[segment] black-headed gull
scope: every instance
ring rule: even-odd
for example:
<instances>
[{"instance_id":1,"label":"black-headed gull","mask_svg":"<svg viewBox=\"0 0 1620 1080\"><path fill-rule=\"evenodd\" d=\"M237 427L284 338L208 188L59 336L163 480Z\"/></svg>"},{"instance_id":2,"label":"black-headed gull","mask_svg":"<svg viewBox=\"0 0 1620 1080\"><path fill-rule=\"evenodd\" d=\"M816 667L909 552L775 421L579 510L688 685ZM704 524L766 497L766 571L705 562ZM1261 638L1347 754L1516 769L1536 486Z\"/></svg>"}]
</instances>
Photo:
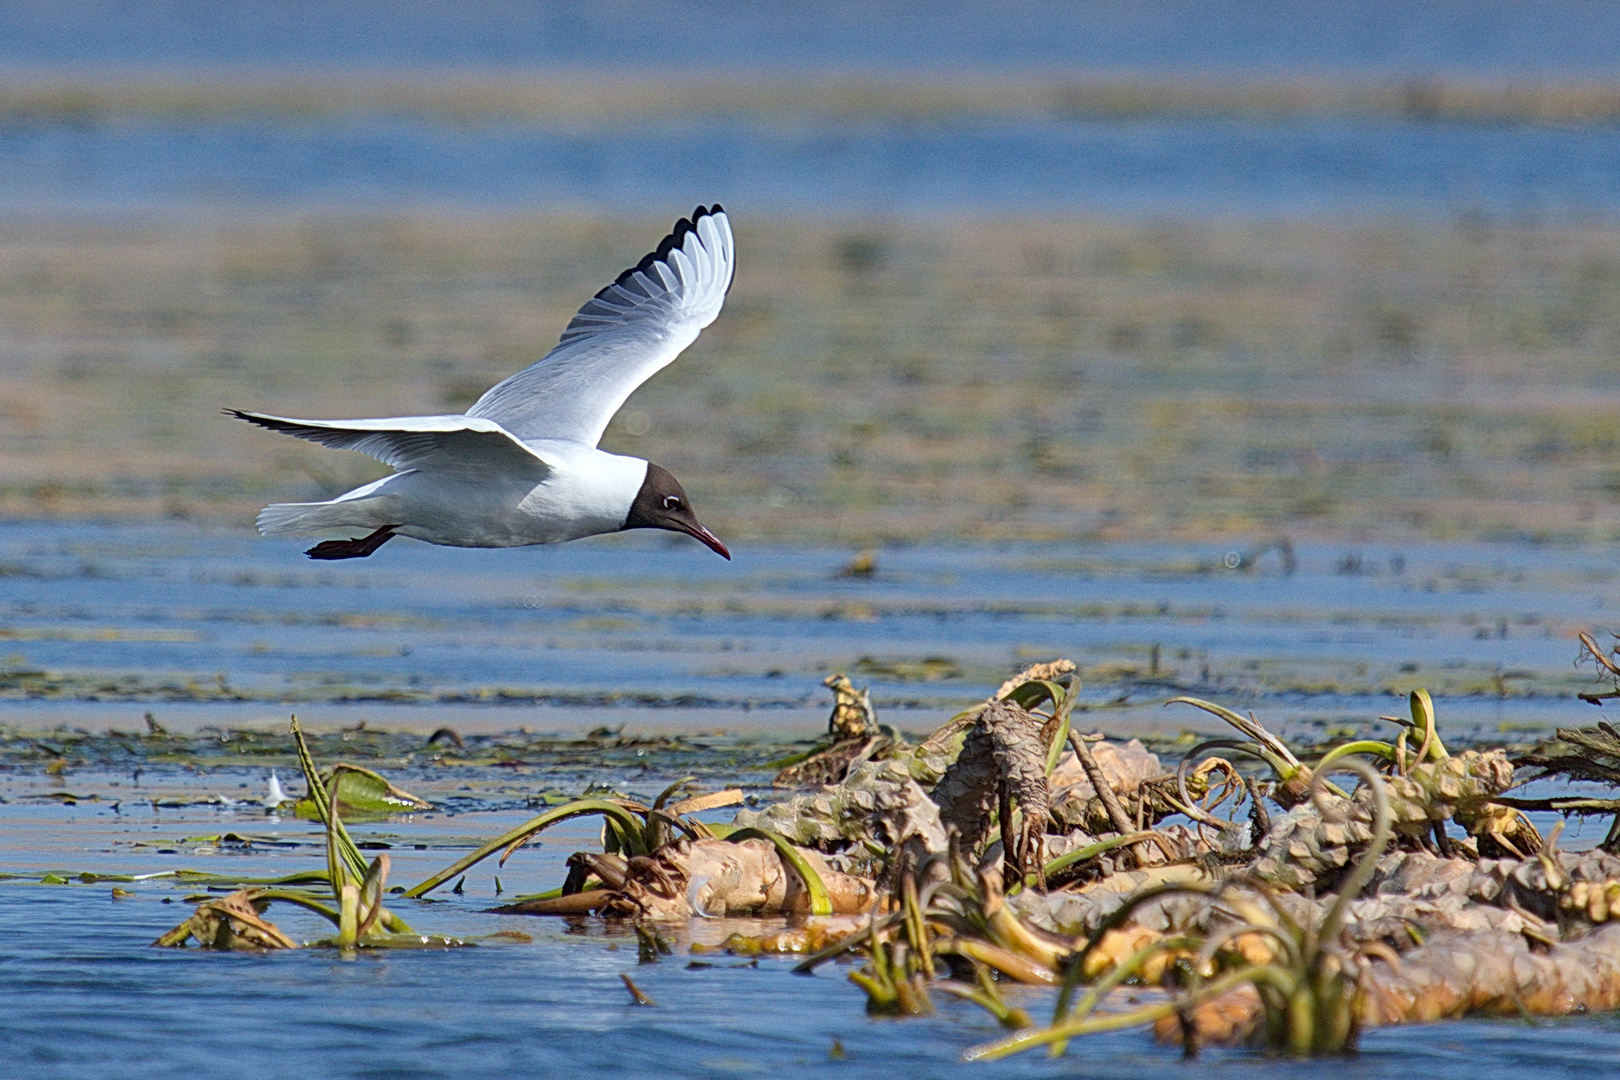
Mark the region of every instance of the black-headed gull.
<instances>
[{"instance_id":1,"label":"black-headed gull","mask_svg":"<svg viewBox=\"0 0 1620 1080\"><path fill-rule=\"evenodd\" d=\"M306 552L313 559L368 557L396 534L453 547L506 547L553 543L634 528L660 528L688 534L729 560L727 547L697 521L681 484L657 464L596 449L612 416L637 387L676 358L719 314L735 270L734 243L726 213L718 203L680 220L657 248L590 299L570 321L557 346L533 365L492 387L463 415L347 420L299 420L231 409L227 412L261 426L333 447L364 452L393 467L397 472L326 502L274 504L260 512L256 524L265 536L364 529L362 538L323 541Z\"/></svg>"}]
</instances>

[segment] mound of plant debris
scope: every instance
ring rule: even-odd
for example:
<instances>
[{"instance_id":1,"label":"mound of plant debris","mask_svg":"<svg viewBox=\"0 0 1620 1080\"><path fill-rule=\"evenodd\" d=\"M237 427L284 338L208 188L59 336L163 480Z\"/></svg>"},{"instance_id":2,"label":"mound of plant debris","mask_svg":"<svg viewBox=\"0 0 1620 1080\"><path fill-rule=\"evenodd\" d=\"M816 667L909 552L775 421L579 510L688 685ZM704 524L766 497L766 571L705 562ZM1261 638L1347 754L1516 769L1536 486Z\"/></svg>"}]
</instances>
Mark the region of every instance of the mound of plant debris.
<instances>
[{"instance_id":1,"label":"mound of plant debris","mask_svg":"<svg viewBox=\"0 0 1620 1080\"><path fill-rule=\"evenodd\" d=\"M690 777L650 800L582 799L554 806L403 892L402 902L425 896L485 859L506 860L553 823L589 815L602 820L602 850L575 853L560 887L495 909L506 914L565 915L591 912L635 921L645 942L663 942L655 927L702 917L789 915L785 930L727 941L735 952L803 952L806 972L841 957L860 963L850 974L874 1013L924 1014L938 992L976 1002L1012 1030L1004 1039L969 1050L970 1059L992 1058L1138 1024L1193 1050L1205 1042L1248 1042L1297 1056L1351 1052L1363 1028L1483 1013L1546 1015L1620 1007L1620 859L1608 849L1567 853L1533 827L1524 809L1616 813L1620 801L1545 806L1507 794L1524 773L1619 780L1620 736L1607 727L1560 731L1558 740L1516 760L1497 747L1447 750L1428 693L1415 690L1392 738L1349 741L1307 761L1254 718L1196 698L1173 701L1220 717L1234 734L1201 742L1170 767L1140 744L1086 735L1072 728L1078 684L1070 661L1035 664L913 746L878 724L869 698L842 676L827 680L836 698L827 741L776 777L801 789L720 823L698 817L744 801L736 788L677 798ZM330 829L329 910L345 948L409 932L381 903L388 865L346 853L335 771L322 776L303 751L312 807ZM286 947L261 910L269 901L320 902L264 886L208 900L162 944L192 939L218 947ZM1057 988L1051 1021L1041 1026L1001 996L1006 981ZM1160 988L1144 1005L1104 1007L1120 986Z\"/></svg>"}]
</instances>

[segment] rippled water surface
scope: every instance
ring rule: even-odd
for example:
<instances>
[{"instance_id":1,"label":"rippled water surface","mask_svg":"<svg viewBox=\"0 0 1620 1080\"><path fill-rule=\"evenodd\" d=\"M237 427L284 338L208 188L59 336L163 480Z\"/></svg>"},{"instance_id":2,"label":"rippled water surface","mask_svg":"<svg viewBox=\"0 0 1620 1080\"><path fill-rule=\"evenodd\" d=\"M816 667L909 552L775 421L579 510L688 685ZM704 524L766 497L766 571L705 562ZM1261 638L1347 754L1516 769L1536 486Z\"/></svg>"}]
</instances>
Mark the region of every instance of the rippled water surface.
<instances>
[{"instance_id":1,"label":"rippled water surface","mask_svg":"<svg viewBox=\"0 0 1620 1080\"><path fill-rule=\"evenodd\" d=\"M298 543L193 528L12 525L0 532L0 723L136 727L149 709L167 726L271 721L294 709L311 716L421 727L453 714L471 730L574 729L629 723L635 730L808 730L822 723L824 675L843 670L869 685L886 718L904 727L931 729L947 711L975 701L1022 663L1061 654L1078 661L1098 724L1172 733L1187 719L1156 704L1182 691L1223 698L1283 721L1361 724L1419 685L1434 691L1452 723L1525 731L1601 715L1573 695L1602 688L1590 668L1576 668L1577 632L1602 629L1620 606L1620 575L1604 550L1476 545L1254 547L1136 543L1016 544L881 549L870 577L850 573L853 550L740 545L731 564L686 539L634 534L555 547L500 551L451 550L399 539L365 562L319 563L303 559Z\"/></svg>"},{"instance_id":2,"label":"rippled water surface","mask_svg":"<svg viewBox=\"0 0 1620 1080\"><path fill-rule=\"evenodd\" d=\"M628 1077L707 1077L736 1075L1161 1077L1168 1070L1189 1075L1321 1076L1324 1068L1215 1052L1190 1066L1137 1031L1090 1038L1056 1063L1035 1053L995 1064L963 1065L960 1051L999 1034L984 1012L939 995L937 1016L905 1021L867 1019L862 996L835 964L810 979L792 974L790 961L705 955L692 967L691 941L717 942L738 923L698 924L657 964L637 964L634 936L595 919L559 920L479 914L495 900L491 875L474 871L460 897L443 890L443 904L394 904L421 932L476 935L517 929L532 941L453 950L360 955L351 959L316 950L257 956L155 950L147 943L185 917L184 889L159 881L122 885L135 896L114 900L107 882L39 885L40 869L152 872L178 866L205 868L229 858L233 869L277 874L319 865L319 838L311 826L239 810L193 809L113 812L104 805L13 804L1 805L0 869L32 876L0 882L0 1036L8 1077L206 1076L283 1078L290 1075L467 1077L494 1074L549 1076L601 1070ZM1440 1078L1574 1077L1620 1053L1620 1022L1604 1016L1533 1025L1515 1021L1484 1021L1370 1033L1357 1060L1333 1065L1331 1075L1358 1078L1422 1075ZM517 814L469 814L355 828L357 839L394 844L395 878L412 882L450 861L452 848L516 823ZM595 844L588 832L557 829L509 863L501 875L508 894L555 884L566 852ZM223 828L305 841L271 855L221 854L206 841ZM275 908L271 915L296 938L324 937L323 924ZM658 1007L633 1007L618 976L628 972ZM1050 1007L1050 994L1012 989L1011 996L1034 1011Z\"/></svg>"},{"instance_id":3,"label":"rippled water surface","mask_svg":"<svg viewBox=\"0 0 1620 1080\"><path fill-rule=\"evenodd\" d=\"M248 957L150 950L147 943L183 918L188 887L162 877L123 884L129 899L79 875L218 868L276 874L321 866L320 836L310 823L268 816L254 805L273 765L295 790L284 732L290 710L309 718L319 758L370 761L440 809L355 829L359 840L390 846L394 882L412 883L533 813L531 800L601 786L648 797L687 771L761 792L770 756L825 719L824 673L842 669L871 684L883 720L925 731L1028 659L1063 654L1081 662L1090 727L1169 740L1200 715L1159 704L1179 691L1219 698L1306 739L1375 725L1416 684L1435 688L1443 729L1457 738L1519 739L1603 714L1571 696L1598 684L1573 666L1575 631L1602 627L1620 588L1603 552L1516 547L1298 548L1291 555L1188 545L1051 545L880 550L873 577L849 576L850 551L739 546L731 565L692 545L636 536L525 551L462 552L397 541L363 564L314 565L291 544L187 528L18 525L0 528L0 735L0 874L0 937L0 1037L9 1076L559 1075L591 1068L626 1076L820 1075L1161 1076L1168 1070L1314 1077L1321 1068L1214 1053L1192 1067L1135 1032L1093 1038L1056 1063L1034 1055L993 1065L960 1065L959 1052L996 1034L984 1013L943 997L936 1017L904 1022L870 1020L841 968L799 978L787 962L690 955L691 942L719 942L735 925L698 922L660 964L637 965L634 937L608 922L493 916L498 872L481 866L437 903L397 902L417 930L474 936L517 929L531 942L341 959L322 950ZM1609 1017L1537 1025L1497 1020L1373 1034L1336 1076L1572 1076L1620 1052L1620 1025ZM597 843L585 824L554 829L498 871L504 898L557 885L568 853ZM459 729L467 746L429 751L423 735L444 723ZM320 937L320 923L275 909L272 916L296 937ZM632 1007L618 974L629 971L658 1007Z\"/></svg>"}]
</instances>

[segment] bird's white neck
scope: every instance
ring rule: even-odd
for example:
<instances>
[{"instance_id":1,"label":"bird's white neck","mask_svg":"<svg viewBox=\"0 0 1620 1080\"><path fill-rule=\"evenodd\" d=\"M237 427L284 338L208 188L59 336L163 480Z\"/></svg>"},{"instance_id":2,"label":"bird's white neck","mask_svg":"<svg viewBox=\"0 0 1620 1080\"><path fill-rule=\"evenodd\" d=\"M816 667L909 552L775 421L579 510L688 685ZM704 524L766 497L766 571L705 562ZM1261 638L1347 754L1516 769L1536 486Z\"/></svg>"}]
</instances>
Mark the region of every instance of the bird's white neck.
<instances>
[{"instance_id":1,"label":"bird's white neck","mask_svg":"<svg viewBox=\"0 0 1620 1080\"><path fill-rule=\"evenodd\" d=\"M612 454L579 444L534 442L534 447L554 467L552 473L525 498L521 510L559 523L568 532L577 537L617 531L623 527L647 473L648 463L642 459Z\"/></svg>"}]
</instances>

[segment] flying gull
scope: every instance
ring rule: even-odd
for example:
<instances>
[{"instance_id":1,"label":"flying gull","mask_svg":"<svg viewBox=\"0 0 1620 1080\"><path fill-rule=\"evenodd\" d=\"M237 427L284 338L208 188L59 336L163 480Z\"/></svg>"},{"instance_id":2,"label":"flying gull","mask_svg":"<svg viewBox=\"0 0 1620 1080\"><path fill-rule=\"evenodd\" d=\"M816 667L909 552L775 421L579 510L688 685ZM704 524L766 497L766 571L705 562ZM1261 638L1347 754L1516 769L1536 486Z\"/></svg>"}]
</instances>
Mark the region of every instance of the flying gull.
<instances>
[{"instance_id":1,"label":"flying gull","mask_svg":"<svg viewBox=\"0 0 1620 1080\"><path fill-rule=\"evenodd\" d=\"M396 534L451 547L506 547L555 543L633 528L659 528L688 534L729 560L727 547L697 521L683 488L668 471L645 460L604 452L596 447L609 421L636 388L675 359L719 313L735 273L734 243L726 213L718 203L679 220L657 248L592 297L570 321L558 344L538 362L492 387L465 414L357 420L302 420L238 410L228 413L266 428L333 447L368 453L397 471L326 502L274 504L259 513L257 527L267 536L365 529L364 537L319 542L305 553L316 560L368 557Z\"/></svg>"}]
</instances>

